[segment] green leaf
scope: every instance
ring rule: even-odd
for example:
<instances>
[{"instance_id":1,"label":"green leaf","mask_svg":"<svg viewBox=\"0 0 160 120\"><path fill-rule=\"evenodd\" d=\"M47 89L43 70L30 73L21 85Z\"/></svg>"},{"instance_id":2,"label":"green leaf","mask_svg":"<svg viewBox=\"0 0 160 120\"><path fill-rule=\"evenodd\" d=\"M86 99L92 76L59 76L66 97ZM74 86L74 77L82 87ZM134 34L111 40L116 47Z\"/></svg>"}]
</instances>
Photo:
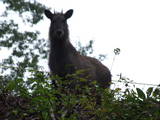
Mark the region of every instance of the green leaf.
<instances>
[{"instance_id":1,"label":"green leaf","mask_svg":"<svg viewBox=\"0 0 160 120\"><path fill-rule=\"evenodd\" d=\"M147 97L150 97L153 91L153 87L150 87L148 88L146 94L147 92Z\"/></svg>"},{"instance_id":2,"label":"green leaf","mask_svg":"<svg viewBox=\"0 0 160 120\"><path fill-rule=\"evenodd\" d=\"M9 81L6 87L6 89L10 91L14 90L16 85L15 81Z\"/></svg>"},{"instance_id":3,"label":"green leaf","mask_svg":"<svg viewBox=\"0 0 160 120\"><path fill-rule=\"evenodd\" d=\"M144 100L145 98L146 100L146 97L144 93L140 88L136 88L138 95L138 97Z\"/></svg>"},{"instance_id":4,"label":"green leaf","mask_svg":"<svg viewBox=\"0 0 160 120\"><path fill-rule=\"evenodd\" d=\"M159 96L160 98L160 89L158 88L156 88L153 93L154 98L155 97Z\"/></svg>"},{"instance_id":5,"label":"green leaf","mask_svg":"<svg viewBox=\"0 0 160 120\"><path fill-rule=\"evenodd\" d=\"M42 117L44 120L48 120L49 118L48 112L47 111L43 111L42 113Z\"/></svg>"}]
</instances>

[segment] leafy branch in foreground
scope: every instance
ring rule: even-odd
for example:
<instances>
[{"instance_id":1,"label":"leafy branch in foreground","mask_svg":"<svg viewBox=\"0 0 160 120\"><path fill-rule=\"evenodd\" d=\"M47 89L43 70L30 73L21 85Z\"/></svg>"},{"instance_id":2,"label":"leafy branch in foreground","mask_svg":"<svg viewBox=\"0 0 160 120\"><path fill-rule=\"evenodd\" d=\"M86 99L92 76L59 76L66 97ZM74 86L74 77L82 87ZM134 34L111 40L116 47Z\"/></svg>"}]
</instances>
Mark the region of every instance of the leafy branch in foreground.
<instances>
[{"instance_id":1,"label":"leafy branch in foreground","mask_svg":"<svg viewBox=\"0 0 160 120\"><path fill-rule=\"evenodd\" d=\"M21 78L17 78L12 81L8 82L3 88L0 88L0 93L1 98L0 103L0 110L2 110L0 113L0 119L33 119L35 118L39 120L48 120L52 119L57 115L59 120L63 120L88 119L92 120L97 119L108 120L112 119L113 120L129 120L127 119L134 120L159 120L160 112L159 108L160 106L160 87L154 88L152 87L148 88L146 92L142 91L139 87L134 90L132 89L127 89L122 92L120 88L116 88L113 90L100 88L95 82L90 83L86 83L85 78L78 77L81 72L82 71L78 71L74 74L69 75L65 78L61 78L57 76L53 76L50 78L47 73L36 71L33 70L31 76L26 79L25 81ZM54 87L51 83L50 79L54 79L58 87ZM97 105L97 98L100 98L96 95L101 95L101 103ZM1 76L1 81L3 78ZM0 86L2 85L0 82Z\"/></svg>"}]
</instances>

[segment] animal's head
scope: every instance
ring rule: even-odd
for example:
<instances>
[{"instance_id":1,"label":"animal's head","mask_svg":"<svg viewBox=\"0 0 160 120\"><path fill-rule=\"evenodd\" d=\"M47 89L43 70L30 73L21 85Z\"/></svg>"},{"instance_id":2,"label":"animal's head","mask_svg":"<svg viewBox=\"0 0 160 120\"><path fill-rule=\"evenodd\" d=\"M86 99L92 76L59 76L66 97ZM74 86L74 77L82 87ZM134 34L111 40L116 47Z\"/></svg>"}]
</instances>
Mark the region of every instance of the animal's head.
<instances>
[{"instance_id":1,"label":"animal's head","mask_svg":"<svg viewBox=\"0 0 160 120\"><path fill-rule=\"evenodd\" d=\"M73 10L71 9L69 10L68 11L64 13L60 12L62 13L54 13L56 12L52 13L51 11L47 10L45 10L45 13L46 17L50 19L51 21L50 32L50 36L54 37L52 38L60 39L68 37L68 32L67 19L68 19L72 16L73 12Z\"/></svg>"}]
</instances>

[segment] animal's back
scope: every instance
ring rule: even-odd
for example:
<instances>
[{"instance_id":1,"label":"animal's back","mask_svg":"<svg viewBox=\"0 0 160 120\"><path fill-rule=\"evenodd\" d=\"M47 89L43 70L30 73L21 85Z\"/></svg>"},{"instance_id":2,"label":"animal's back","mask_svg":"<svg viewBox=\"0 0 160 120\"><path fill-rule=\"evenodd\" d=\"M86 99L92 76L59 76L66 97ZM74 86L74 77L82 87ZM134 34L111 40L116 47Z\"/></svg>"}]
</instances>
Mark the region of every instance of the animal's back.
<instances>
[{"instance_id":1,"label":"animal's back","mask_svg":"<svg viewBox=\"0 0 160 120\"><path fill-rule=\"evenodd\" d=\"M73 63L75 67L76 65L77 69L81 69L85 71L84 72L86 71L86 73L83 73L90 78L88 79L93 81L94 80L95 80L99 83L101 87L108 87L110 86L111 78L111 74L109 69L105 66L98 60L94 58L86 56L78 55L77 55L73 61L76 61L74 62Z\"/></svg>"},{"instance_id":2,"label":"animal's back","mask_svg":"<svg viewBox=\"0 0 160 120\"><path fill-rule=\"evenodd\" d=\"M86 55L86 57L90 62L92 65L93 67L94 65L95 71L95 80L97 80L97 82L101 85L99 86L105 87L109 87L110 86L111 78L111 74L109 69L105 66L98 60L94 58L90 57L87 57Z\"/></svg>"}]
</instances>

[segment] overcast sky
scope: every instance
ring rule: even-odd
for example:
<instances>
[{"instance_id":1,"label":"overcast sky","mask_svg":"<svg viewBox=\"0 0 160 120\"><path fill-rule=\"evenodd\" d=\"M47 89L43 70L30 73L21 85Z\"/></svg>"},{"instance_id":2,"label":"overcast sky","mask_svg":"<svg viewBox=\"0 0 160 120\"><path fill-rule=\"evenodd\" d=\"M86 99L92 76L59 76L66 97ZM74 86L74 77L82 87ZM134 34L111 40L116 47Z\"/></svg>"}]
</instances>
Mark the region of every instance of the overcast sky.
<instances>
[{"instance_id":1,"label":"overcast sky","mask_svg":"<svg viewBox=\"0 0 160 120\"><path fill-rule=\"evenodd\" d=\"M125 76L136 82L145 83L156 84L160 84L160 53L159 55L160 49L160 0L37 0L53 9L51 10L62 11L60 10L66 11L69 9L74 9L73 15L68 21L70 32L70 36L71 42L75 45L76 41L81 41L84 46L90 40L94 40L94 48L95 54L107 54L107 57L103 63L110 68L113 60L113 50L116 48L120 48L121 52L119 56L117 56L113 66L112 71L113 77L120 73ZM46 17L44 19L38 26L39 29L43 27L41 32L43 37L47 39L48 37L48 29L50 22Z\"/></svg>"},{"instance_id":2,"label":"overcast sky","mask_svg":"<svg viewBox=\"0 0 160 120\"><path fill-rule=\"evenodd\" d=\"M44 3L53 10L60 11L62 10L65 11L69 9L74 9L74 13L72 17L68 20L70 32L70 38L72 43L76 43L76 41L81 41L84 45L90 40L94 40L94 49L96 54L108 54L107 59L103 63L110 68L112 63L113 57L113 49L117 47L121 49L121 55L117 56L112 70L112 74L114 75L121 73L125 76L137 82L147 83L154 84L159 84L160 82L160 46L160 1L158 0L38 0ZM45 22L44 27L48 28L49 24L49 20L45 17L44 22ZM48 34L48 31L45 31L43 35Z\"/></svg>"}]
</instances>

